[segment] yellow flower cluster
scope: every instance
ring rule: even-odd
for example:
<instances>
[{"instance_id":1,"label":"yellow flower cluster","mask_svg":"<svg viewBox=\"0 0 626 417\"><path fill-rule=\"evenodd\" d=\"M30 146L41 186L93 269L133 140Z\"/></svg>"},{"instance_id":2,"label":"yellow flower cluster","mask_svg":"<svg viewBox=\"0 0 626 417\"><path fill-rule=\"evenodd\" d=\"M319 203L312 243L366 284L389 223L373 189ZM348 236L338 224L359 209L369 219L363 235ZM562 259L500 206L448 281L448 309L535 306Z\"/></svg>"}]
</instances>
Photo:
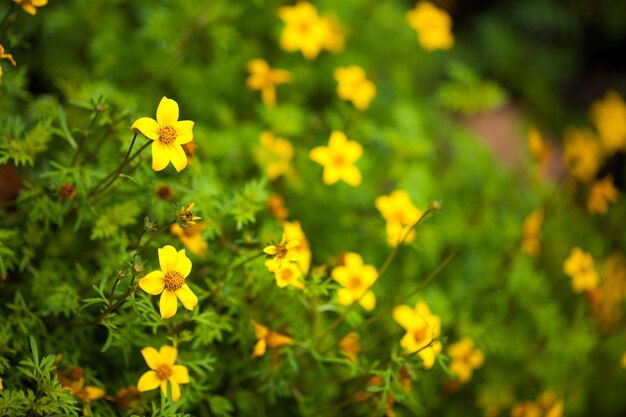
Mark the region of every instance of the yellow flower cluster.
<instances>
[{"instance_id":1,"label":"yellow flower cluster","mask_svg":"<svg viewBox=\"0 0 626 417\"><path fill-rule=\"evenodd\" d=\"M386 228L388 243L392 246L397 246L404 242L408 243L413 241L415 237L414 227L422 215L422 212L416 207L413 204L408 193L403 190L396 190L388 196L379 196L375 201L376 208L380 211L386 222Z\"/></svg>"},{"instance_id":2,"label":"yellow flower cluster","mask_svg":"<svg viewBox=\"0 0 626 417\"><path fill-rule=\"evenodd\" d=\"M376 88L374 84L366 78L365 72L360 66L352 65L353 66L339 68L335 69L334 76L338 84L337 89L337 93L340 98L352 102L357 109L365 111L376 94Z\"/></svg>"},{"instance_id":3,"label":"yellow flower cluster","mask_svg":"<svg viewBox=\"0 0 626 417\"><path fill-rule=\"evenodd\" d=\"M456 376L458 381L461 383L467 383L471 378L474 370L481 367L484 362L484 356L482 352L474 347L474 341L469 338L463 338L462 340L449 346L447 351L451 361L449 368Z\"/></svg>"},{"instance_id":4,"label":"yellow flower cluster","mask_svg":"<svg viewBox=\"0 0 626 417\"><path fill-rule=\"evenodd\" d=\"M409 353L417 352L423 362L424 368L429 369L433 366L436 356L442 350L442 343L438 340L441 330L441 318L431 313L429 307L423 302L419 300L414 309L407 305L396 306L393 311L393 318L406 332L399 344Z\"/></svg>"},{"instance_id":5,"label":"yellow flower cluster","mask_svg":"<svg viewBox=\"0 0 626 417\"><path fill-rule=\"evenodd\" d=\"M452 48L454 42L454 38L451 31L452 23L450 16L445 10L438 8L430 2L425 1L421 1L416 4L415 8L407 13L406 18L410 26L417 31L418 39L420 44L424 49L431 50L435 50L440 49L444 50Z\"/></svg>"},{"instance_id":6,"label":"yellow flower cluster","mask_svg":"<svg viewBox=\"0 0 626 417\"><path fill-rule=\"evenodd\" d=\"M564 263L563 269L564 273L571 277L573 290L578 293L584 291L592 290L597 287L599 279L598 274L594 267L594 261L591 255L577 247L572 249L571 253Z\"/></svg>"}]
</instances>

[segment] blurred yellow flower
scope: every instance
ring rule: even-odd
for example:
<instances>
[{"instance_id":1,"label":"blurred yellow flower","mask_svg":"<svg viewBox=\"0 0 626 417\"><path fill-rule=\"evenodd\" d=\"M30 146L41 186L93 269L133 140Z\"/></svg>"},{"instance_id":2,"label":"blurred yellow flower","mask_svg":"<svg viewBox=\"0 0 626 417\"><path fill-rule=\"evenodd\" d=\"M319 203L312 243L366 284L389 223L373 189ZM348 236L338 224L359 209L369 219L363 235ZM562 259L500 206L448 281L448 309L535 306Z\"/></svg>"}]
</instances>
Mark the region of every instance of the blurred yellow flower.
<instances>
[{"instance_id":1,"label":"blurred yellow flower","mask_svg":"<svg viewBox=\"0 0 626 417\"><path fill-rule=\"evenodd\" d=\"M361 346L359 341L359 337L357 333L351 332L342 338L339 342L339 347L342 353L344 353L353 363L358 364L359 362L358 355L361 350Z\"/></svg>"},{"instance_id":2,"label":"blurred yellow flower","mask_svg":"<svg viewBox=\"0 0 626 417\"><path fill-rule=\"evenodd\" d=\"M337 68L334 72L334 77L338 83L337 92L338 96L344 100L351 101L358 109L363 110L367 109L371 101L374 97L376 93L376 88L374 84L366 78L366 74L362 68L355 65L347 67Z\"/></svg>"},{"instance_id":3,"label":"blurred yellow flower","mask_svg":"<svg viewBox=\"0 0 626 417\"><path fill-rule=\"evenodd\" d=\"M375 267L371 265L364 265L362 257L358 253L349 252L344 255L344 261L343 265L335 267L332 271L332 278L344 287L338 290L338 302L343 305L349 305L357 301L365 309L369 311L373 310L376 304L376 298L371 288L379 276Z\"/></svg>"},{"instance_id":4,"label":"blurred yellow flower","mask_svg":"<svg viewBox=\"0 0 626 417\"><path fill-rule=\"evenodd\" d=\"M325 26L321 21L316 8L308 2L299 2L293 6L283 6L278 9L278 14L280 18L286 25L282 32L280 39L280 45L283 50L290 52L300 50L306 59L311 60L317 57L325 43L327 35Z\"/></svg>"},{"instance_id":5,"label":"blurred yellow flower","mask_svg":"<svg viewBox=\"0 0 626 417\"><path fill-rule=\"evenodd\" d=\"M93 386L85 386L83 371L82 367L71 367L69 371L62 373L58 371L57 376L59 381L63 387L69 389L71 395L83 402L87 403L102 398L106 393L105 389Z\"/></svg>"},{"instance_id":6,"label":"blurred yellow flower","mask_svg":"<svg viewBox=\"0 0 626 417\"><path fill-rule=\"evenodd\" d=\"M550 147L546 144L540 131L534 127L530 127L527 133L528 148L530 153L533 158L539 165L542 169L544 167L549 159L551 152Z\"/></svg>"},{"instance_id":7,"label":"blurred yellow flower","mask_svg":"<svg viewBox=\"0 0 626 417\"><path fill-rule=\"evenodd\" d=\"M270 330L266 327L251 319L251 322L255 331L255 336L258 340L254 347L252 358L264 355L268 346L271 348L275 348L287 345L293 345L294 343L293 339L285 335Z\"/></svg>"},{"instance_id":8,"label":"blurred yellow flower","mask_svg":"<svg viewBox=\"0 0 626 417\"><path fill-rule=\"evenodd\" d=\"M20 5L24 11L28 13L28 14L35 15L37 11L37 9L36 8L45 6L48 2L48 0L14 0L14 2Z\"/></svg>"},{"instance_id":9,"label":"blurred yellow flower","mask_svg":"<svg viewBox=\"0 0 626 417\"><path fill-rule=\"evenodd\" d=\"M387 223L386 227L388 242L391 246L397 246L402 240L406 236L405 242L412 242L415 237L415 231L410 229L415 225L422 215L422 211L414 206L408 193L403 190L395 190L388 196L383 195L376 198L375 205L382 215Z\"/></svg>"},{"instance_id":10,"label":"blurred yellow flower","mask_svg":"<svg viewBox=\"0 0 626 417\"><path fill-rule=\"evenodd\" d=\"M613 184L613 177L609 175L600 180L594 181L590 188L587 203L587 208L590 213L605 215L608 211L608 202L616 203L619 198L619 193Z\"/></svg>"},{"instance_id":11,"label":"blurred yellow flower","mask_svg":"<svg viewBox=\"0 0 626 417\"><path fill-rule=\"evenodd\" d=\"M0 59L4 59L9 61L13 66L16 66L16 63L12 55L10 54L5 53L5 49L3 45L1 43L0 46Z\"/></svg>"},{"instance_id":12,"label":"blurred yellow flower","mask_svg":"<svg viewBox=\"0 0 626 417\"><path fill-rule=\"evenodd\" d=\"M418 351L423 363L424 368L429 369L433 366L436 356L441 351L442 347L441 342L435 340L440 336L441 326L441 318L432 314L425 302L419 301L414 309L407 305L396 306L393 311L393 318L406 332L405 336L401 339L400 344L404 349L411 353Z\"/></svg>"},{"instance_id":13,"label":"blurred yellow flower","mask_svg":"<svg viewBox=\"0 0 626 417\"><path fill-rule=\"evenodd\" d=\"M361 182L362 178L361 173L354 164L361 156L363 152L362 146L355 141L348 140L344 133L337 131L333 131L330 136L328 146L321 146L313 148L309 154L310 158L324 167L323 174L323 182L327 185L332 185L341 180L354 187L358 186Z\"/></svg>"},{"instance_id":14,"label":"blurred yellow flower","mask_svg":"<svg viewBox=\"0 0 626 417\"><path fill-rule=\"evenodd\" d=\"M572 278L572 286L575 292L579 293L580 292L593 289L597 287L599 279L598 275L594 267L594 261L591 255L577 247L572 249L570 256L565 260L563 269L564 273Z\"/></svg>"},{"instance_id":15,"label":"blurred yellow flower","mask_svg":"<svg viewBox=\"0 0 626 417\"><path fill-rule=\"evenodd\" d=\"M431 50L441 49L444 50L452 48L454 42L454 38L451 31L452 21L448 13L444 10L438 8L431 3L426 1L421 1L416 4L415 9L408 11L406 17L410 26L417 31L419 42L424 49Z\"/></svg>"},{"instance_id":16,"label":"blurred yellow flower","mask_svg":"<svg viewBox=\"0 0 626 417\"><path fill-rule=\"evenodd\" d=\"M273 257L266 264L270 272L274 272L282 267L284 262L292 262L297 260L299 256L299 252L295 249L300 243L296 240L287 240L286 234L283 233L281 240L277 245L270 245L264 248L263 252Z\"/></svg>"},{"instance_id":17,"label":"blurred yellow flower","mask_svg":"<svg viewBox=\"0 0 626 417\"><path fill-rule=\"evenodd\" d=\"M544 212L542 208L534 210L534 211L525 218L523 225L523 236L521 250L531 256L537 256L540 252L541 234L541 230L544 219Z\"/></svg>"},{"instance_id":18,"label":"blurred yellow flower","mask_svg":"<svg viewBox=\"0 0 626 417\"><path fill-rule=\"evenodd\" d=\"M186 256L184 249L177 252L175 248L169 244L157 250L158 254L161 271L154 271L141 278L138 283L141 289L152 295L157 295L161 294L160 303L160 312L163 319L173 317L177 310L177 297L181 302L186 309L191 310L197 305L198 299L185 282L186 277L190 274L192 263Z\"/></svg>"},{"instance_id":19,"label":"blurred yellow flower","mask_svg":"<svg viewBox=\"0 0 626 417\"><path fill-rule=\"evenodd\" d=\"M152 147L152 169L156 171L163 170L171 161L178 173L187 166L187 157L181 145L191 142L193 139L193 131L194 121L179 121L179 107L176 101L163 97L157 108L156 120L148 117L143 117L135 121L130 129L137 130L147 138L153 140Z\"/></svg>"},{"instance_id":20,"label":"blurred yellow flower","mask_svg":"<svg viewBox=\"0 0 626 417\"><path fill-rule=\"evenodd\" d=\"M283 175L288 174L292 169L292 161L294 154L294 149L290 141L284 138L274 136L274 134L268 131L264 131L260 137L261 147L255 150L255 157L258 163L265 168L269 180L272 181Z\"/></svg>"},{"instance_id":21,"label":"blurred yellow flower","mask_svg":"<svg viewBox=\"0 0 626 417\"><path fill-rule=\"evenodd\" d=\"M589 182L596 174L602 162L603 157L601 147L594 134L590 130L586 129L568 128L565 133L564 156L564 162L567 169L574 178L582 182Z\"/></svg>"},{"instance_id":22,"label":"blurred yellow flower","mask_svg":"<svg viewBox=\"0 0 626 417\"><path fill-rule=\"evenodd\" d=\"M262 102L269 106L274 106L276 103L276 86L290 82L292 78L291 73L285 70L279 69L272 69L264 59L253 59L247 63L247 68L250 73L250 75L247 80L247 87L252 90L256 90L261 91Z\"/></svg>"},{"instance_id":23,"label":"blurred yellow flower","mask_svg":"<svg viewBox=\"0 0 626 417\"><path fill-rule=\"evenodd\" d=\"M267 207L273 216L280 220L284 220L288 217L289 213L288 209L285 206L285 202L282 196L273 192L268 198Z\"/></svg>"},{"instance_id":24,"label":"blurred yellow flower","mask_svg":"<svg viewBox=\"0 0 626 417\"><path fill-rule=\"evenodd\" d=\"M179 213L177 217L177 221L184 225L196 225L196 220L200 220L202 218L197 216L193 215L192 211L195 207L195 203L191 202L188 206L183 206L180 208Z\"/></svg>"},{"instance_id":25,"label":"blurred yellow flower","mask_svg":"<svg viewBox=\"0 0 626 417\"><path fill-rule=\"evenodd\" d=\"M202 238L202 230L207 227L207 223L198 223L187 227L181 228L176 222L170 226L170 232L180 238L182 244L193 254L203 257L207 255L208 243Z\"/></svg>"},{"instance_id":26,"label":"blurred yellow flower","mask_svg":"<svg viewBox=\"0 0 626 417\"><path fill-rule=\"evenodd\" d=\"M606 260L602 269L602 278L597 288L592 290L587 293L587 300L589 304L590 310L598 326L600 332L608 332L615 329L621 324L624 313L622 305L623 301L626 296L626 259L623 254L616 252L609 256Z\"/></svg>"},{"instance_id":27,"label":"blurred yellow flower","mask_svg":"<svg viewBox=\"0 0 626 417\"><path fill-rule=\"evenodd\" d=\"M148 366L151 370L144 373L138 381L137 389L141 392L157 389L160 385L163 396L167 396L167 383L169 382L171 389L172 400L177 401L181 396L180 384L185 384L189 383L188 369L182 365L175 365L177 357L177 349L171 346L163 345L158 352L155 348L147 347L142 349L141 353Z\"/></svg>"},{"instance_id":28,"label":"blurred yellow flower","mask_svg":"<svg viewBox=\"0 0 626 417\"><path fill-rule=\"evenodd\" d=\"M304 289L304 284L302 281L304 274L299 268L296 262L283 262L280 267L274 268L272 259L265 261L266 268L274 273L276 283L279 288L284 288L290 285L299 289Z\"/></svg>"},{"instance_id":29,"label":"blurred yellow flower","mask_svg":"<svg viewBox=\"0 0 626 417\"><path fill-rule=\"evenodd\" d=\"M334 16L324 16L319 19L324 32L322 47L331 52L336 53L343 50L345 42L345 31Z\"/></svg>"},{"instance_id":30,"label":"blurred yellow flower","mask_svg":"<svg viewBox=\"0 0 626 417\"><path fill-rule=\"evenodd\" d=\"M596 101L592 104L591 111L591 118L597 129L601 140L606 150L611 153L621 150L626 150L626 104L620 95L614 91L608 91L603 100Z\"/></svg>"},{"instance_id":31,"label":"blurred yellow flower","mask_svg":"<svg viewBox=\"0 0 626 417\"><path fill-rule=\"evenodd\" d=\"M515 404L511 411L511 417L543 417L540 407L535 402L529 401L525 401Z\"/></svg>"},{"instance_id":32,"label":"blurred yellow flower","mask_svg":"<svg viewBox=\"0 0 626 417\"><path fill-rule=\"evenodd\" d=\"M457 379L460 383L465 383L471 379L473 370L481 367L484 362L484 356L482 352L474 347L474 341L469 338L463 338L462 340L456 343L452 344L448 347L448 354L451 358L451 362L449 369L456 375Z\"/></svg>"},{"instance_id":33,"label":"blurred yellow flower","mask_svg":"<svg viewBox=\"0 0 626 417\"><path fill-rule=\"evenodd\" d=\"M556 396L553 392L549 391L544 391L538 399L538 403L541 409L543 417L562 417L563 413L563 400Z\"/></svg>"},{"instance_id":34,"label":"blurred yellow flower","mask_svg":"<svg viewBox=\"0 0 626 417\"><path fill-rule=\"evenodd\" d=\"M297 241L298 243L293 249L298 255L295 261L303 274L307 274L309 270L312 256L309 243L302 229L301 224L297 221L283 222L283 230L286 237L287 241Z\"/></svg>"}]
</instances>

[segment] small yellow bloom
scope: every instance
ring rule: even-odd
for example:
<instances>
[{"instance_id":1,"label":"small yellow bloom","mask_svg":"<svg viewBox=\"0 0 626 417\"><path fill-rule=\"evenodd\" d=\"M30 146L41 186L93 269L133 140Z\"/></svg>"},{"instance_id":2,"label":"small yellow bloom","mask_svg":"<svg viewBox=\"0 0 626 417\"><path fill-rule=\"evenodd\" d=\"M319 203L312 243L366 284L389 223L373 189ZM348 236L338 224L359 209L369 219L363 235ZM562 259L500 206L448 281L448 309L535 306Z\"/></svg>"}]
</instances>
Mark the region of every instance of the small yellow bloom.
<instances>
[{"instance_id":1,"label":"small yellow bloom","mask_svg":"<svg viewBox=\"0 0 626 417\"><path fill-rule=\"evenodd\" d=\"M521 250L533 257L538 255L540 251L541 235L541 230L544 218L544 210L540 208L534 211L525 218L523 225L523 237Z\"/></svg>"},{"instance_id":2,"label":"small yellow bloom","mask_svg":"<svg viewBox=\"0 0 626 417\"><path fill-rule=\"evenodd\" d=\"M410 26L417 31L418 39L423 49L432 50L440 49L444 50L449 49L454 45L454 38L451 31L452 21L449 14L444 10L438 8L431 3L426 1L421 1L416 4L415 8L407 13L406 17Z\"/></svg>"},{"instance_id":3,"label":"small yellow bloom","mask_svg":"<svg viewBox=\"0 0 626 417\"><path fill-rule=\"evenodd\" d=\"M300 244L297 240L291 240L287 241L286 235L283 233L280 243L274 245L270 245L264 248L263 252L273 257L269 261L267 264L269 272L274 272L279 269L280 269L284 262L292 262L298 259L299 255L295 248Z\"/></svg>"},{"instance_id":4,"label":"small yellow bloom","mask_svg":"<svg viewBox=\"0 0 626 417\"><path fill-rule=\"evenodd\" d=\"M598 284L599 278L594 266L594 261L591 255L577 247L572 249L571 253L564 263L563 269L565 274L569 275L572 279L572 284L574 291L578 293L586 290L590 290L596 288Z\"/></svg>"},{"instance_id":5,"label":"small yellow bloom","mask_svg":"<svg viewBox=\"0 0 626 417\"><path fill-rule=\"evenodd\" d=\"M362 146L355 141L348 140L344 133L337 131L333 131L330 136L328 146L321 146L313 148L309 154L310 158L324 167L323 174L323 182L327 185L332 185L341 180L354 187L358 186L361 182L362 178L361 173L354 164L361 156L363 152Z\"/></svg>"},{"instance_id":6,"label":"small yellow bloom","mask_svg":"<svg viewBox=\"0 0 626 417\"><path fill-rule=\"evenodd\" d=\"M397 246L402 240L406 236L405 242L408 243L413 241L415 237L415 230L409 231L419 220L423 213L418 208L414 206L408 193L403 190L397 190L392 192L389 196L380 196L376 198L375 203L376 208L380 211L387 223L386 227L388 242L391 246Z\"/></svg>"},{"instance_id":7,"label":"small yellow bloom","mask_svg":"<svg viewBox=\"0 0 626 417\"><path fill-rule=\"evenodd\" d=\"M394 320L402 327L406 330L406 334L400 341L401 346L410 353L418 351L423 363L424 368L429 369L433 366L436 356L441 351L442 347L441 342L437 341L432 342L440 336L441 328L441 318L432 314L426 304L421 301L417 303L415 308L405 305L398 306L394 308L393 313Z\"/></svg>"},{"instance_id":8,"label":"small yellow bloom","mask_svg":"<svg viewBox=\"0 0 626 417\"><path fill-rule=\"evenodd\" d=\"M151 370L144 373L138 381L137 389L141 392L157 389L160 385L163 396L167 396L167 383L169 382L171 389L172 400L177 401L181 396L180 384L184 384L189 383L188 369L182 365L175 365L177 357L177 349L171 346L163 345L158 352L155 348L149 347L144 348L140 351L148 366Z\"/></svg>"},{"instance_id":9,"label":"small yellow bloom","mask_svg":"<svg viewBox=\"0 0 626 417\"><path fill-rule=\"evenodd\" d=\"M293 169L292 165L292 161L294 154L294 149L290 141L284 138L277 137L269 131L264 131L260 137L261 147L255 151L255 156L258 163L265 168L269 180L272 181L283 175L290 173Z\"/></svg>"},{"instance_id":10,"label":"small yellow bloom","mask_svg":"<svg viewBox=\"0 0 626 417\"><path fill-rule=\"evenodd\" d=\"M79 367L73 367L66 373L57 373L58 380L64 388L69 388L70 394L83 402L87 403L101 398L105 395L106 391L101 388L93 386L85 386L85 384L83 373L83 369Z\"/></svg>"},{"instance_id":11,"label":"small yellow bloom","mask_svg":"<svg viewBox=\"0 0 626 417\"><path fill-rule=\"evenodd\" d=\"M42 7L48 4L48 0L14 0L14 2L20 5L24 11L28 13L28 14L35 15L37 11L36 7Z\"/></svg>"},{"instance_id":12,"label":"small yellow bloom","mask_svg":"<svg viewBox=\"0 0 626 417\"><path fill-rule=\"evenodd\" d=\"M262 101L269 106L274 106L276 103L276 86L290 82L292 78L291 73L285 70L279 69L272 69L264 59L255 59L248 62L247 68L250 73L250 75L247 81L247 87L252 90L256 90L261 91Z\"/></svg>"},{"instance_id":13,"label":"small yellow bloom","mask_svg":"<svg viewBox=\"0 0 626 417\"><path fill-rule=\"evenodd\" d=\"M359 362L358 355L361 350L358 333L352 332L343 337L339 342L339 348L353 363L358 364Z\"/></svg>"},{"instance_id":14,"label":"small yellow bloom","mask_svg":"<svg viewBox=\"0 0 626 417\"><path fill-rule=\"evenodd\" d=\"M572 176L576 179L582 182L588 182L594 178L602 162L603 157L600 145L595 136L590 130L586 129L568 128L565 133L565 141L563 158L566 167Z\"/></svg>"},{"instance_id":15,"label":"small yellow bloom","mask_svg":"<svg viewBox=\"0 0 626 417\"><path fill-rule=\"evenodd\" d=\"M322 22L315 7L307 2L300 2L293 6L283 6L278 9L278 14L280 18L286 25L282 32L280 39L280 45L283 50L290 52L300 50L305 58L309 60L315 59L318 55L323 47L327 36L327 28Z\"/></svg>"},{"instance_id":16,"label":"small yellow bloom","mask_svg":"<svg viewBox=\"0 0 626 417\"><path fill-rule=\"evenodd\" d=\"M207 255L208 243L202 238L202 230L207 227L207 223L197 223L197 224L182 228L177 223L173 223L170 228L171 233L179 237L184 247L194 254L203 257Z\"/></svg>"},{"instance_id":17,"label":"small yellow bloom","mask_svg":"<svg viewBox=\"0 0 626 417\"><path fill-rule=\"evenodd\" d=\"M369 311L373 310L376 304L376 298L371 288L379 276L375 267L371 265L364 265L362 257L358 253L347 252L344 257L344 265L335 267L332 272L332 278L344 287L338 290L338 300L341 305L349 305L357 301L365 309Z\"/></svg>"},{"instance_id":18,"label":"small yellow bloom","mask_svg":"<svg viewBox=\"0 0 626 417\"><path fill-rule=\"evenodd\" d=\"M587 201L587 208L590 213L605 215L608 211L608 202L616 203L619 198L619 193L613 184L613 177L609 175L602 179L594 182L591 186Z\"/></svg>"},{"instance_id":19,"label":"small yellow bloom","mask_svg":"<svg viewBox=\"0 0 626 417\"><path fill-rule=\"evenodd\" d=\"M253 320L250 320L255 330L255 336L258 340L254 347L252 358L264 355L268 346L271 348L275 348L287 345L293 345L294 343L293 339L285 335L270 330L266 327Z\"/></svg>"},{"instance_id":20,"label":"small yellow bloom","mask_svg":"<svg viewBox=\"0 0 626 417\"><path fill-rule=\"evenodd\" d=\"M5 49L3 45L1 43L0 46L0 59L5 59L9 61L13 66L16 66L16 63L12 55L10 54L5 53Z\"/></svg>"},{"instance_id":21,"label":"small yellow bloom","mask_svg":"<svg viewBox=\"0 0 626 417\"><path fill-rule=\"evenodd\" d=\"M302 281L304 274L299 268L296 262L284 262L276 269L273 258L265 262L266 267L272 272L274 273L277 286L280 288L284 288L290 285L300 289L304 289L304 284Z\"/></svg>"},{"instance_id":22,"label":"small yellow bloom","mask_svg":"<svg viewBox=\"0 0 626 417\"><path fill-rule=\"evenodd\" d=\"M549 159L551 154L551 149L545 142L541 133L536 127L530 127L527 133L528 148L530 153L533 158L539 165L542 169L545 166Z\"/></svg>"},{"instance_id":23,"label":"small yellow bloom","mask_svg":"<svg viewBox=\"0 0 626 417\"><path fill-rule=\"evenodd\" d=\"M484 356L482 352L474 347L474 343L472 339L468 338L463 338L462 340L449 346L448 349L448 354L452 361L449 368L456 375L457 379L460 383L465 383L471 379L473 370L481 367L484 362Z\"/></svg>"},{"instance_id":24,"label":"small yellow bloom","mask_svg":"<svg viewBox=\"0 0 626 417\"><path fill-rule=\"evenodd\" d=\"M353 65L353 66L338 68L334 70L334 77L338 83L337 92L338 96L344 100L351 101L358 109L363 110L367 109L371 101L374 97L376 93L376 88L373 82L369 81L366 77L365 71L359 66Z\"/></svg>"},{"instance_id":25,"label":"small yellow bloom","mask_svg":"<svg viewBox=\"0 0 626 417\"><path fill-rule=\"evenodd\" d=\"M334 16L324 16L320 18L320 23L324 31L323 42L322 44L323 48L331 52L336 53L343 50L345 42L345 31Z\"/></svg>"},{"instance_id":26,"label":"small yellow bloom","mask_svg":"<svg viewBox=\"0 0 626 417\"><path fill-rule=\"evenodd\" d=\"M284 220L288 218L289 212L285 206L285 202L282 196L273 192L268 198L267 207L274 217L280 220Z\"/></svg>"},{"instance_id":27,"label":"small yellow bloom","mask_svg":"<svg viewBox=\"0 0 626 417\"><path fill-rule=\"evenodd\" d=\"M193 141L193 131L194 121L179 121L179 107L176 101L163 97L157 109L156 120L148 117L143 117L135 121L130 129L136 129L149 139L153 140L152 147L152 169L156 171L162 171L171 161L178 173L187 166L187 158L182 145Z\"/></svg>"},{"instance_id":28,"label":"small yellow bloom","mask_svg":"<svg viewBox=\"0 0 626 417\"><path fill-rule=\"evenodd\" d=\"M197 220L201 220L201 217L195 216L192 211L195 206L195 202L191 202L188 206L182 206L177 217L177 221L183 225L195 225Z\"/></svg>"},{"instance_id":29,"label":"small yellow bloom","mask_svg":"<svg viewBox=\"0 0 626 417\"><path fill-rule=\"evenodd\" d=\"M158 250L159 260L161 271L154 271L139 280L139 286L147 293L153 295L157 295L161 294L160 303L160 312L163 319L173 317L177 310L177 297L186 309L191 310L197 305L198 299L185 282L185 280L191 271L192 265L191 261L186 257L184 249L177 252L173 246L167 245Z\"/></svg>"},{"instance_id":30,"label":"small yellow bloom","mask_svg":"<svg viewBox=\"0 0 626 417\"><path fill-rule=\"evenodd\" d=\"M614 91L608 91L603 100L596 101L592 104L591 111L591 118L595 125L599 133L600 138L606 150L612 153L619 150L626 150L626 104L620 95Z\"/></svg>"}]
</instances>

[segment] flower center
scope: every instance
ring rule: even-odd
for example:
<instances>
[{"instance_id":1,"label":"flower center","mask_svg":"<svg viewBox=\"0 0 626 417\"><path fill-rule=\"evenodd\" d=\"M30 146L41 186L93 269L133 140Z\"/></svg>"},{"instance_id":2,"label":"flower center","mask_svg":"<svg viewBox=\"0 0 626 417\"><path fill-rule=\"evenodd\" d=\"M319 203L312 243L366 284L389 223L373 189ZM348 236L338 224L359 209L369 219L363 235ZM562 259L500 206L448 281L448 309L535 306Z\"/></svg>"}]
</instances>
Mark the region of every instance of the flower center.
<instances>
[{"instance_id":1,"label":"flower center","mask_svg":"<svg viewBox=\"0 0 626 417\"><path fill-rule=\"evenodd\" d=\"M175 291L181 288L185 282L185 279L182 274L176 271L170 271L165 274L165 289L171 291Z\"/></svg>"},{"instance_id":2,"label":"flower center","mask_svg":"<svg viewBox=\"0 0 626 417\"><path fill-rule=\"evenodd\" d=\"M287 245L280 245L280 244L276 246L276 252L275 257L278 259L283 260L287 256L288 250L286 246Z\"/></svg>"},{"instance_id":3,"label":"flower center","mask_svg":"<svg viewBox=\"0 0 626 417\"><path fill-rule=\"evenodd\" d=\"M422 327L413 331L413 337L416 343L420 344L421 343L425 342L428 336L428 330L426 327Z\"/></svg>"},{"instance_id":4,"label":"flower center","mask_svg":"<svg viewBox=\"0 0 626 417\"><path fill-rule=\"evenodd\" d=\"M158 378L162 381L164 381L168 379L173 373L172 367L170 365L164 364L158 367L155 371L157 375Z\"/></svg>"},{"instance_id":5,"label":"flower center","mask_svg":"<svg viewBox=\"0 0 626 417\"><path fill-rule=\"evenodd\" d=\"M193 219L193 215L191 211L189 211L185 210L180 213L180 218L184 223L191 222Z\"/></svg>"},{"instance_id":6,"label":"flower center","mask_svg":"<svg viewBox=\"0 0 626 417\"><path fill-rule=\"evenodd\" d=\"M362 285L362 281L360 277L356 276L353 276L349 279L348 284L348 288L355 290L361 287Z\"/></svg>"},{"instance_id":7,"label":"flower center","mask_svg":"<svg viewBox=\"0 0 626 417\"><path fill-rule=\"evenodd\" d=\"M343 154L336 154L338 155L334 155L332 159L333 165L340 167L347 165L347 161Z\"/></svg>"},{"instance_id":8,"label":"flower center","mask_svg":"<svg viewBox=\"0 0 626 417\"><path fill-rule=\"evenodd\" d=\"M177 133L175 129L171 126L164 126L159 129L159 139L163 144L167 145L175 141L177 137Z\"/></svg>"},{"instance_id":9,"label":"flower center","mask_svg":"<svg viewBox=\"0 0 626 417\"><path fill-rule=\"evenodd\" d=\"M281 270L281 274L282 278L286 281L290 281L293 277L294 275L292 270L288 268L286 268Z\"/></svg>"}]
</instances>

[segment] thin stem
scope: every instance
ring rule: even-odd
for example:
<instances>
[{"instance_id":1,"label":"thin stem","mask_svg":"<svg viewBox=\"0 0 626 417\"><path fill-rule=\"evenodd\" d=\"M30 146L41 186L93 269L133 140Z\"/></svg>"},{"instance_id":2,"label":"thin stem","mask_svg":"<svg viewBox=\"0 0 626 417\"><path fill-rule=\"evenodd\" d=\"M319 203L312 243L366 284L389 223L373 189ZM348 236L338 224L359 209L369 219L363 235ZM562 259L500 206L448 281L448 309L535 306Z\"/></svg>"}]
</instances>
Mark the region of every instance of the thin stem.
<instances>
[{"instance_id":1,"label":"thin stem","mask_svg":"<svg viewBox=\"0 0 626 417\"><path fill-rule=\"evenodd\" d=\"M95 123L101 112L97 112L92 118L87 128L84 130L82 139L79 143L73 158L72 161L71 165L76 165L78 161L80 153L88 136L91 129Z\"/></svg>"},{"instance_id":2,"label":"thin stem","mask_svg":"<svg viewBox=\"0 0 626 417\"><path fill-rule=\"evenodd\" d=\"M136 140L137 133L135 133L125 156L122 161L114 172L105 177L98 182L90 192L89 195L90 196L96 192L99 188L103 186L104 183L112 177L116 178L117 176L125 166Z\"/></svg>"},{"instance_id":3,"label":"thin stem","mask_svg":"<svg viewBox=\"0 0 626 417\"><path fill-rule=\"evenodd\" d=\"M0 27L1 29L8 20L10 16L15 10L18 5L18 3L13 3L12 6L7 12L0 23ZM2 35L2 41L5 38L8 30L8 26L3 30Z\"/></svg>"}]
</instances>

